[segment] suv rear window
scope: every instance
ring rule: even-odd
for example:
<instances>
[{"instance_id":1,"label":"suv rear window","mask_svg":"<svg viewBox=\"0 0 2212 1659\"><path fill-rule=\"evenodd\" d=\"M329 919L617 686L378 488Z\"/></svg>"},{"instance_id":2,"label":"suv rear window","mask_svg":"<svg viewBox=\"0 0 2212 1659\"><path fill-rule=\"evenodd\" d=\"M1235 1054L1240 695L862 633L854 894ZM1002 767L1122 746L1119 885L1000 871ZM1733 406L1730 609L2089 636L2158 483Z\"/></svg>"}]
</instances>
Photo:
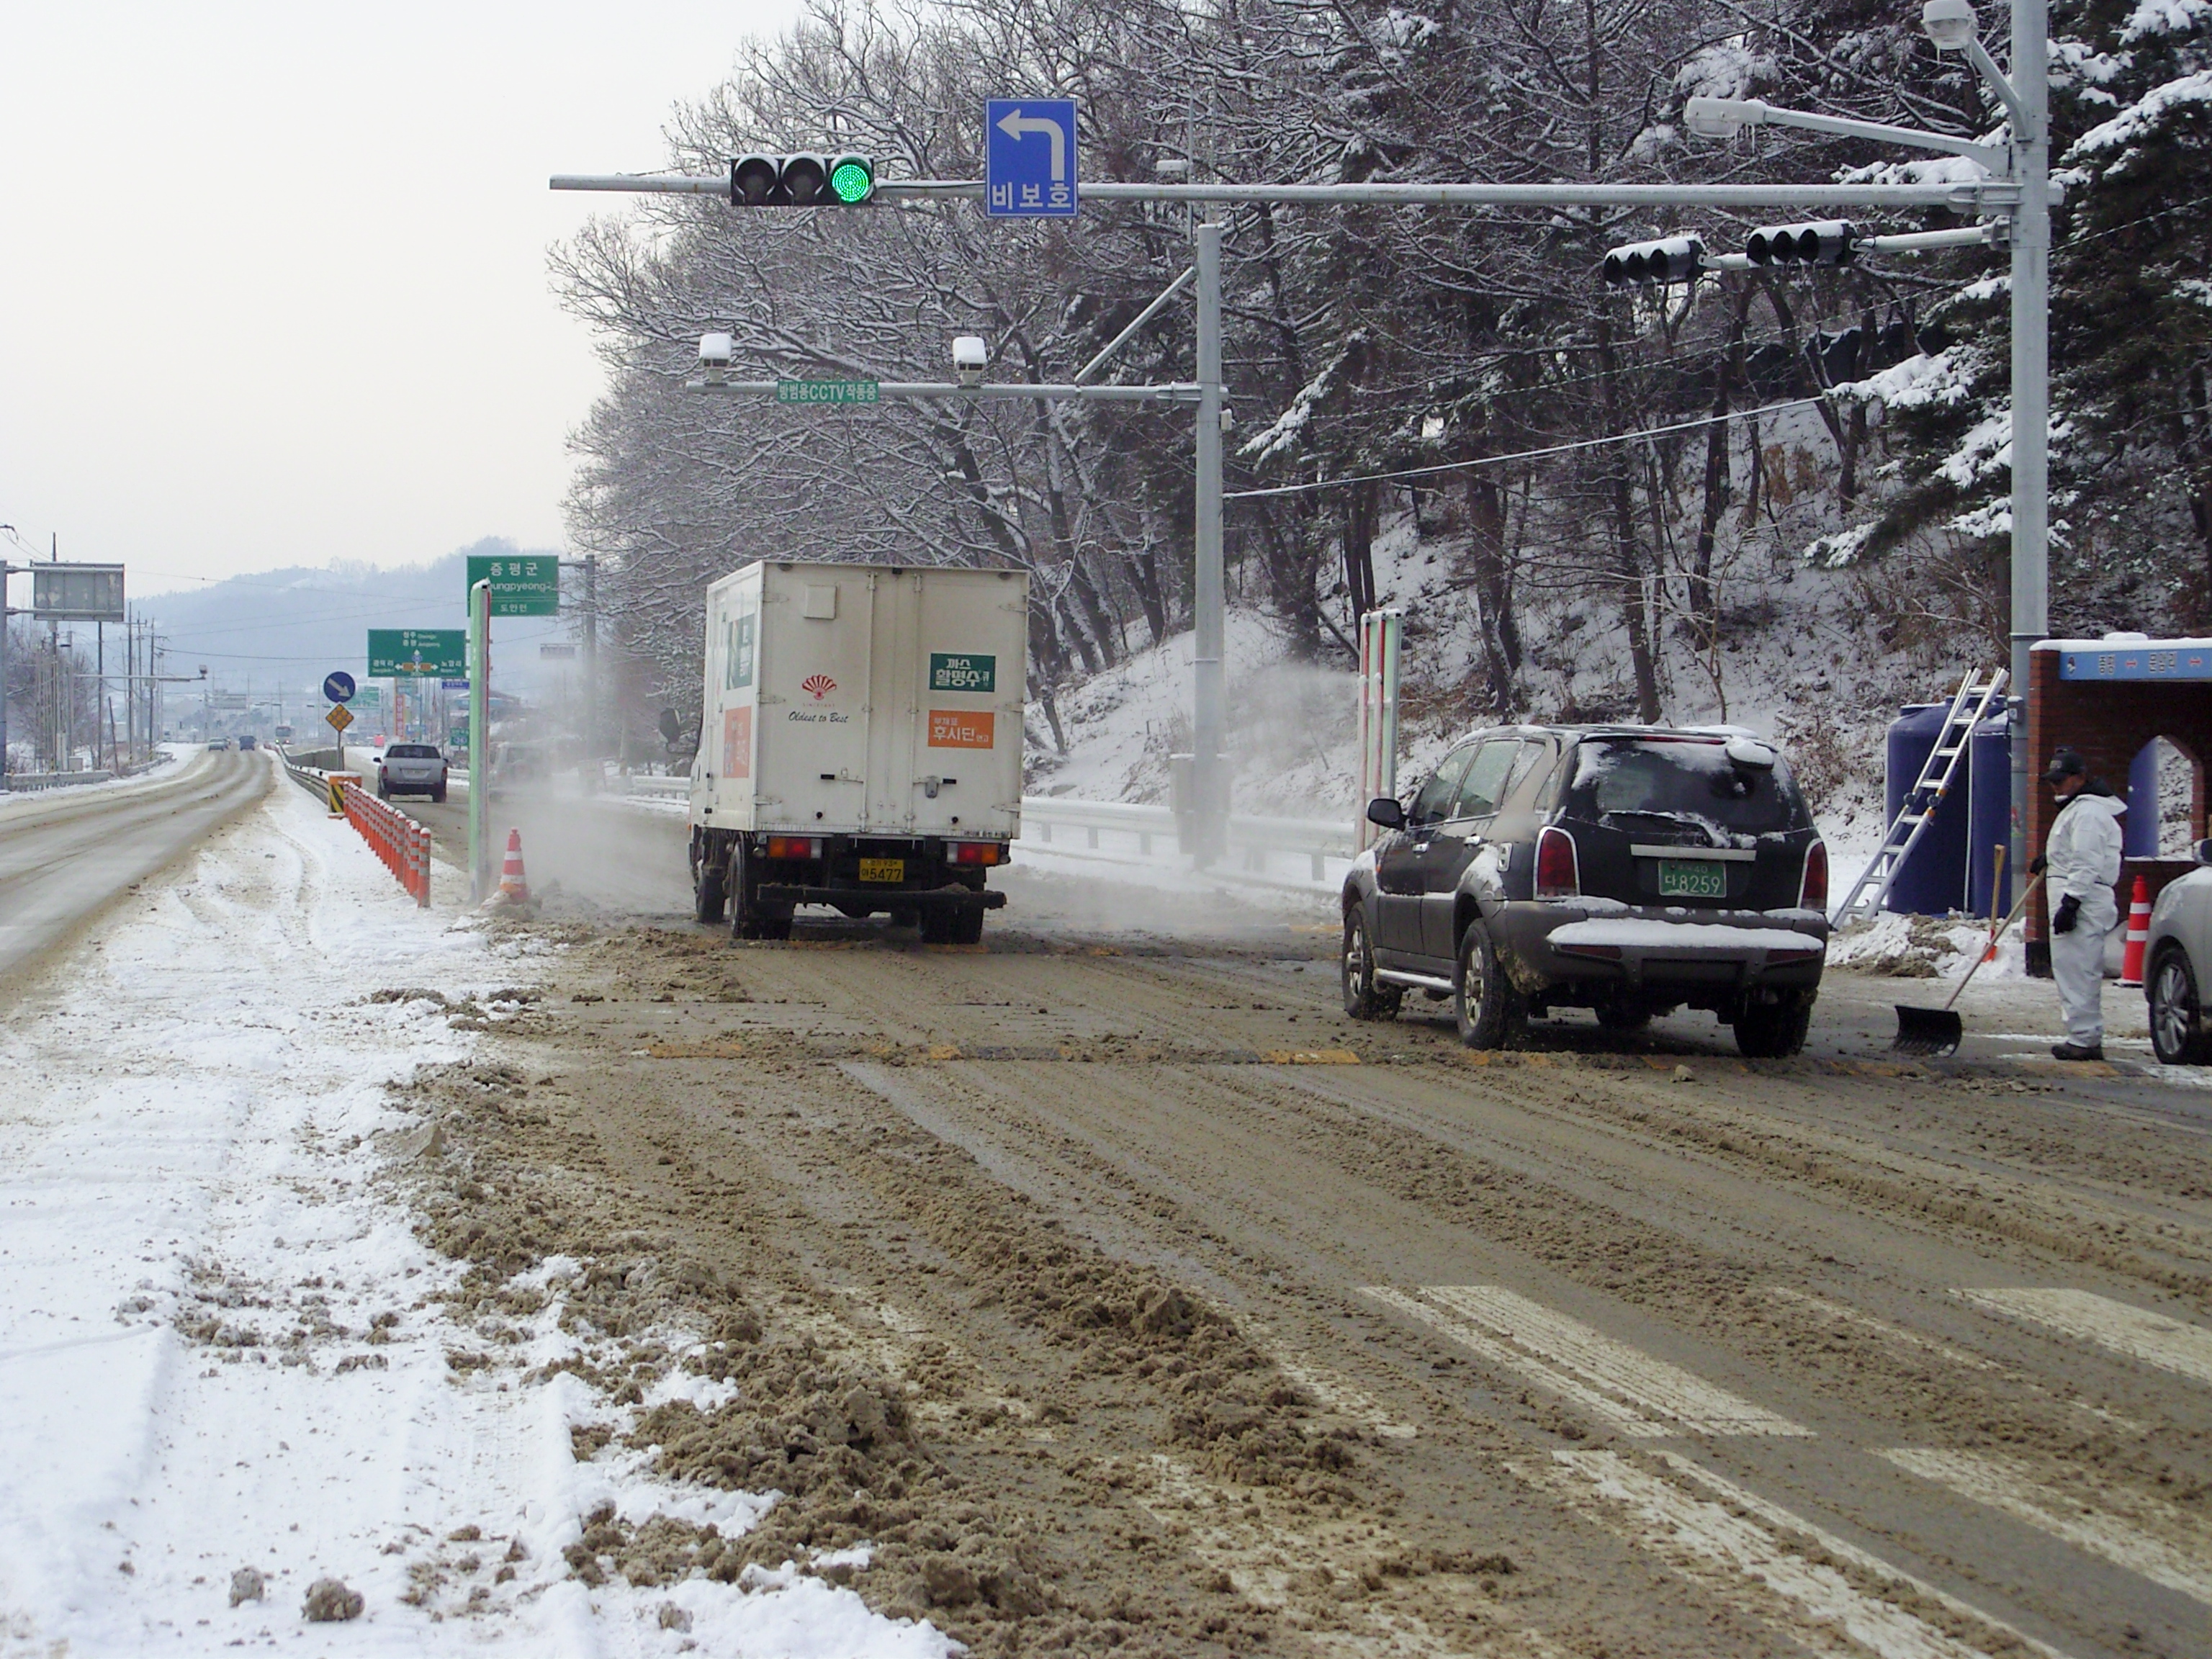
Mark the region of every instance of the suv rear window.
<instances>
[{"instance_id":1,"label":"suv rear window","mask_svg":"<svg viewBox=\"0 0 2212 1659\"><path fill-rule=\"evenodd\" d=\"M1786 763L1778 756L1772 769L1742 767L1731 761L1722 741L1622 738L1590 738L1579 745L1567 804L1571 815L1624 830L1676 824L1716 830L1724 835L1759 835L1799 830L1809 826L1809 817Z\"/></svg>"},{"instance_id":2,"label":"suv rear window","mask_svg":"<svg viewBox=\"0 0 2212 1659\"><path fill-rule=\"evenodd\" d=\"M386 751L388 757L404 759L436 759L440 752L433 746L416 744L396 744L389 746Z\"/></svg>"}]
</instances>

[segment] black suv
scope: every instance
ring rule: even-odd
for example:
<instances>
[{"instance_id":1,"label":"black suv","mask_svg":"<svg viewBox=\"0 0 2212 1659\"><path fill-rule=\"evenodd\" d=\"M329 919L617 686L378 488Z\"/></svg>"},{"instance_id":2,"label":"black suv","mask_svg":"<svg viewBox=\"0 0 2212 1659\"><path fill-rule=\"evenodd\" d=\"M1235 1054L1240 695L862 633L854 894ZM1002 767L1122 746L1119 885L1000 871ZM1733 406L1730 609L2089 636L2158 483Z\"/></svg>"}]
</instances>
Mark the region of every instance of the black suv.
<instances>
[{"instance_id":1,"label":"black suv","mask_svg":"<svg viewBox=\"0 0 2212 1659\"><path fill-rule=\"evenodd\" d=\"M1455 747L1406 806L1387 797L1370 803L1367 817L1388 832L1354 863L1343 889L1343 998L1347 1013L1362 1020L1392 1017L1408 988L1455 1001L1460 1035L1470 1047L1498 1048L1530 1016L1559 1006L1590 1006L1607 1028L1627 1031L1683 1006L1711 1011L1730 1024L1744 1055L1782 1057L1802 1048L1825 959L1827 853L1784 758L1767 743L1739 733L1634 726L1524 726L1475 733Z\"/></svg>"}]
</instances>

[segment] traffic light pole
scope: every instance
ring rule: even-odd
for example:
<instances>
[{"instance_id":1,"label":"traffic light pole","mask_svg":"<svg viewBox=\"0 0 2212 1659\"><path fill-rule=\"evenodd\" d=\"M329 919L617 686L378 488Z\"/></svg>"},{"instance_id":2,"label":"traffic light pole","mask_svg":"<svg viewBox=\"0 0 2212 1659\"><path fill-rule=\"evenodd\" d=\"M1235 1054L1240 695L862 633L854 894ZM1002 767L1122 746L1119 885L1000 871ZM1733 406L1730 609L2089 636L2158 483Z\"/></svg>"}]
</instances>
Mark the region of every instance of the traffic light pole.
<instances>
[{"instance_id":1,"label":"traffic light pole","mask_svg":"<svg viewBox=\"0 0 2212 1659\"><path fill-rule=\"evenodd\" d=\"M2048 214L2044 0L2014 0L2014 65L2021 84L2018 99L1978 46L1964 46L2014 118L2010 176L1936 185L1858 184L1600 185L1463 183L1261 184L1096 182L1079 185L1079 198L1091 202L1459 207L1716 209L1937 209L2014 219L2014 452L2013 658L2015 698L2026 690L2027 648L2044 631ZM1220 225L1210 221L1196 226L1197 381L1186 386L1122 386L878 383L879 398L1001 397L1123 401L1163 398L1197 402L1193 787L1198 858L1206 863L1225 846L1227 800L1219 770L1225 694L1220 349ZM1737 110L1737 125L1769 120L1916 144L1990 162L2002 159L1990 148L1947 136L1771 109L1754 100L1692 100ZM734 170L714 175L555 175L554 191L715 196L737 204ZM986 198L982 179L875 180L871 205ZM2026 737L2014 702L2013 868L2024 867ZM695 388L775 396L777 382L717 380L711 369ZM1085 380L1112 346L1078 374Z\"/></svg>"}]
</instances>

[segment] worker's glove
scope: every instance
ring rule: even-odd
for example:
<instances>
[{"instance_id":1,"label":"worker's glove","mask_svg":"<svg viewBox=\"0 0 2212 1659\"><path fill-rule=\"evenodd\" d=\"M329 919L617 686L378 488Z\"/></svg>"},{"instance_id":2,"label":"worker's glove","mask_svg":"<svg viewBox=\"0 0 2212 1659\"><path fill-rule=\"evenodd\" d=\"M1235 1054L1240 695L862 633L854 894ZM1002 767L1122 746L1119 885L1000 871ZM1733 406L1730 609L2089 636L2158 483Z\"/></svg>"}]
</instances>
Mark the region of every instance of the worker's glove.
<instances>
[{"instance_id":1,"label":"worker's glove","mask_svg":"<svg viewBox=\"0 0 2212 1659\"><path fill-rule=\"evenodd\" d=\"M2076 927L2081 902L2079 896L2069 895L2063 898L2052 916L2051 926L2053 933L2061 934L2071 933Z\"/></svg>"},{"instance_id":2,"label":"worker's glove","mask_svg":"<svg viewBox=\"0 0 2212 1659\"><path fill-rule=\"evenodd\" d=\"M2048 861L2044 854L2038 854L2032 860L2028 867L2031 874L2039 876L2045 872Z\"/></svg>"}]
</instances>

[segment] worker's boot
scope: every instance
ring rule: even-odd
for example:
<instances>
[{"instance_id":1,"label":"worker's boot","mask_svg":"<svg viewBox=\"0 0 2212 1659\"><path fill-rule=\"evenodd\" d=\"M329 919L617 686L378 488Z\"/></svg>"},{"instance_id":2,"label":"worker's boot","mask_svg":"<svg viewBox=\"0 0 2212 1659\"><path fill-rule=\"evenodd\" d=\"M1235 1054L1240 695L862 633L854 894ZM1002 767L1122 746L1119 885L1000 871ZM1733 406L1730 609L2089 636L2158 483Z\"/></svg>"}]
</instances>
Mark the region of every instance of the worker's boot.
<instances>
[{"instance_id":1,"label":"worker's boot","mask_svg":"<svg viewBox=\"0 0 2212 1659\"><path fill-rule=\"evenodd\" d=\"M2069 1041L2055 1045L2051 1051L2055 1059L2063 1061L2081 1061L2102 1060L2104 1057L2101 1045L2082 1046Z\"/></svg>"}]
</instances>

